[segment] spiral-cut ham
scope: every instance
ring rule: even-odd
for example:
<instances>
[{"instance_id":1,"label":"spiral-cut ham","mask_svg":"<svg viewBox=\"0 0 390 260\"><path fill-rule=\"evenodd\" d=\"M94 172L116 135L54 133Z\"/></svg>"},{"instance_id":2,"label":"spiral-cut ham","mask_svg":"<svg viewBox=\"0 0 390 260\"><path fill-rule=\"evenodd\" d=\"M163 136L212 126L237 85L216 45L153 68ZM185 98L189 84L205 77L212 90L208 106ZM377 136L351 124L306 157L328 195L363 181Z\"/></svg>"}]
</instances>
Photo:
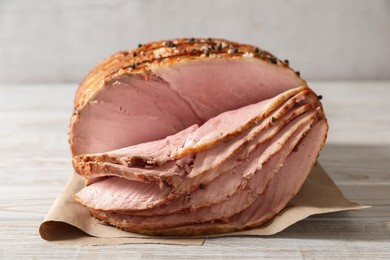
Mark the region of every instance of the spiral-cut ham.
<instances>
[{"instance_id":1,"label":"spiral-cut ham","mask_svg":"<svg viewBox=\"0 0 390 260\"><path fill-rule=\"evenodd\" d=\"M88 208L93 216L122 229L138 233L164 235L199 235L247 229L263 224L282 210L303 184L325 141L328 127L322 106L317 96L295 72L289 68L287 61L281 61L269 53L253 46L239 44L219 39L180 39L175 41L157 42L145 45L133 51L118 53L99 64L82 83L76 95L74 112L72 116L70 140L75 171L86 179L86 187L75 195L75 199Z\"/></svg>"}]
</instances>

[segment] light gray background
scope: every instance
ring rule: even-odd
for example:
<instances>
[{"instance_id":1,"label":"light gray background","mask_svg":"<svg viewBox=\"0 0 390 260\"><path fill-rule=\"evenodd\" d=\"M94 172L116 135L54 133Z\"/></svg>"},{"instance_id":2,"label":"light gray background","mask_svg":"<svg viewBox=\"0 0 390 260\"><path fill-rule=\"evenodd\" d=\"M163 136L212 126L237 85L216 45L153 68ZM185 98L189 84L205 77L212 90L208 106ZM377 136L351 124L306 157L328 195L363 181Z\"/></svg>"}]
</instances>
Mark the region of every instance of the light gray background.
<instances>
[{"instance_id":1,"label":"light gray background","mask_svg":"<svg viewBox=\"0 0 390 260\"><path fill-rule=\"evenodd\" d=\"M312 80L390 80L390 1L382 0L316 0L310 1L298 0L294 1L206 0L139 0L119 1L99 0L95 1L75 0L60 0L56 1L44 0L0 0L0 83L75 82L81 81L88 71L101 60L116 51L133 48L139 43L177 37L220 37L261 46L283 59L288 58L294 68L301 71L304 78Z\"/></svg>"}]
</instances>

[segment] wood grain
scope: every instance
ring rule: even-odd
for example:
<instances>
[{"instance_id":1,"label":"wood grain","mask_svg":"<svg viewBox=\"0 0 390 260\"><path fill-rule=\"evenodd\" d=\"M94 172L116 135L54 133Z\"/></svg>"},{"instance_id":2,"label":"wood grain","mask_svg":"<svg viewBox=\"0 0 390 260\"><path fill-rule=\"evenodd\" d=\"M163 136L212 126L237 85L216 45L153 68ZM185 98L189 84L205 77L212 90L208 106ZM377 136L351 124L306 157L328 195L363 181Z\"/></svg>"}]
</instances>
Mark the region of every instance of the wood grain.
<instances>
[{"instance_id":1,"label":"wood grain","mask_svg":"<svg viewBox=\"0 0 390 260\"><path fill-rule=\"evenodd\" d=\"M235 259L264 257L269 258L323 259L348 258L390 258L390 102L385 101L390 95L390 82L381 82L349 83L332 82L328 83L312 83L313 88L324 95L324 106L328 112L332 132L320 158L321 163L349 200L374 206L370 209L313 216L292 226L286 230L272 237L234 237L207 239L203 246L183 246L138 244L95 246L73 246L44 241L39 237L38 227L54 200L62 189L72 170L66 134L76 85L0 86L0 141L0 259L41 258L45 259L62 258L148 258L162 259L183 258L198 259L221 258Z\"/></svg>"}]
</instances>

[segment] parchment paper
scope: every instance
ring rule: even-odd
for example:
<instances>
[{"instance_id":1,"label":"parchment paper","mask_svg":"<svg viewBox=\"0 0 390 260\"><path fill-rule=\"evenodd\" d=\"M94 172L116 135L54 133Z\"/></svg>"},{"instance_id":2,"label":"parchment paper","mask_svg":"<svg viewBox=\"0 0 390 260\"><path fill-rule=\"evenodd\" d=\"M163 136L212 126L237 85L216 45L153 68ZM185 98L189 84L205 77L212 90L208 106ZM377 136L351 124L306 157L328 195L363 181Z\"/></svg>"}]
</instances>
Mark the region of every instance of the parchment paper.
<instances>
[{"instance_id":1,"label":"parchment paper","mask_svg":"<svg viewBox=\"0 0 390 260\"><path fill-rule=\"evenodd\" d=\"M132 243L151 243L170 244L193 245L202 245L206 237L194 238L167 238L147 236L137 234L123 231L114 227L108 226L91 217L87 209L76 202L71 196L76 193L83 187L84 183L83 178L74 173L70 178L65 187L56 200L39 228L40 235L44 240L83 245L98 245ZM311 215L347 210L360 209L368 207L348 201L320 165L316 164L300 191L289 203L283 211L266 224L258 228L246 231L215 235L219 237L243 235L263 236L275 234L283 230L293 224Z\"/></svg>"}]
</instances>

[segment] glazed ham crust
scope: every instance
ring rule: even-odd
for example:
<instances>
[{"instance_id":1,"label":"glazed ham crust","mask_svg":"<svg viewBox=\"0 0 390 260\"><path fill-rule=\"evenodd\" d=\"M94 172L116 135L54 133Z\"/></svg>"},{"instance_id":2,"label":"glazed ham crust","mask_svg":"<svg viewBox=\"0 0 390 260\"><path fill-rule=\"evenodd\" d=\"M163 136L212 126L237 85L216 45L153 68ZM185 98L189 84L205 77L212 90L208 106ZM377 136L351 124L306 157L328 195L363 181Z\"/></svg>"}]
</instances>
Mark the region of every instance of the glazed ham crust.
<instances>
[{"instance_id":1,"label":"glazed ham crust","mask_svg":"<svg viewBox=\"0 0 390 260\"><path fill-rule=\"evenodd\" d=\"M103 61L92 70L83 81L76 93L75 100L75 109L79 110L88 102L90 97L103 86L121 75L128 74L140 74L146 77L152 72L154 66L174 64L179 61L182 62L207 60L207 59L214 58L213 55L219 55L219 58L240 58L244 55L265 61L280 66L284 67L290 70L288 61L282 61L278 59L270 53L255 46L228 41L224 39L217 39L213 38L205 39L194 38L188 39L184 38L170 41L157 41L142 45L138 48L131 51L121 51L109 57Z\"/></svg>"},{"instance_id":2,"label":"glazed ham crust","mask_svg":"<svg viewBox=\"0 0 390 260\"><path fill-rule=\"evenodd\" d=\"M86 179L86 187L74 196L77 201L89 209L93 216L114 226L128 231L154 235L203 235L249 229L263 224L281 211L298 191L309 173L326 139L328 127L322 105L317 96L297 73L289 67L288 61L281 61L271 54L257 47L218 39L195 39L191 38L149 43L131 51L120 52L106 59L91 71L80 85L75 98L75 106L71 119L70 143L75 171Z\"/></svg>"}]
</instances>

